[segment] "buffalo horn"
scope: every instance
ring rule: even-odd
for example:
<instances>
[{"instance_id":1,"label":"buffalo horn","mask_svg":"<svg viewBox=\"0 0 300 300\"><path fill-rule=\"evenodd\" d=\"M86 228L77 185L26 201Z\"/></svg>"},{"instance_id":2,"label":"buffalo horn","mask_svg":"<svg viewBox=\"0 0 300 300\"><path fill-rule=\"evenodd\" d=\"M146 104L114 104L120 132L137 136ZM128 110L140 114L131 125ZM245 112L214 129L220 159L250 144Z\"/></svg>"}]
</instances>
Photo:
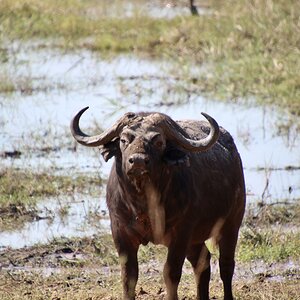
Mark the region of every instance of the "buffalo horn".
<instances>
[{"instance_id":1,"label":"buffalo horn","mask_svg":"<svg viewBox=\"0 0 300 300\"><path fill-rule=\"evenodd\" d=\"M99 135L90 136L82 132L79 126L79 121L82 114L90 107L85 107L77 113L71 122L70 126L71 132L76 141L85 146L91 147L95 147L103 145L109 142L114 138L119 135L125 125L126 126L134 117L135 119L135 114L131 113L126 114L114 124L111 128Z\"/></svg>"},{"instance_id":2,"label":"buffalo horn","mask_svg":"<svg viewBox=\"0 0 300 300\"><path fill-rule=\"evenodd\" d=\"M194 152L200 152L205 151L211 148L219 138L219 127L217 122L211 117L205 113L200 113L207 119L210 124L210 132L207 137L204 138L200 140L193 140L185 137L176 129L168 122L167 126L165 126L164 130L170 139L176 140L174 141L183 148L189 151Z\"/></svg>"}]
</instances>

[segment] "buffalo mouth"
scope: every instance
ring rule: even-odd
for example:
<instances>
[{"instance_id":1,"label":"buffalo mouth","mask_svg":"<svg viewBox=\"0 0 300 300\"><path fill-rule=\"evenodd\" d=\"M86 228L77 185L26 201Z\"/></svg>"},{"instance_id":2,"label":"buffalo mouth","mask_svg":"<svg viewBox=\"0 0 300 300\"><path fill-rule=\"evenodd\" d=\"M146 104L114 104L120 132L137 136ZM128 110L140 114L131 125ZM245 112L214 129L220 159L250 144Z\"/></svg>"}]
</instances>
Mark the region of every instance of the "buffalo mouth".
<instances>
[{"instance_id":1,"label":"buffalo mouth","mask_svg":"<svg viewBox=\"0 0 300 300\"><path fill-rule=\"evenodd\" d=\"M133 168L129 170L128 170L127 174L129 177L130 178L134 178L136 179L146 177L149 173L149 171L142 168Z\"/></svg>"},{"instance_id":2,"label":"buffalo mouth","mask_svg":"<svg viewBox=\"0 0 300 300\"><path fill-rule=\"evenodd\" d=\"M150 175L149 171L141 168L132 168L134 169L130 169L127 173L127 176L130 183L135 187L136 191L138 194L143 193L145 186L150 179L149 175Z\"/></svg>"}]
</instances>

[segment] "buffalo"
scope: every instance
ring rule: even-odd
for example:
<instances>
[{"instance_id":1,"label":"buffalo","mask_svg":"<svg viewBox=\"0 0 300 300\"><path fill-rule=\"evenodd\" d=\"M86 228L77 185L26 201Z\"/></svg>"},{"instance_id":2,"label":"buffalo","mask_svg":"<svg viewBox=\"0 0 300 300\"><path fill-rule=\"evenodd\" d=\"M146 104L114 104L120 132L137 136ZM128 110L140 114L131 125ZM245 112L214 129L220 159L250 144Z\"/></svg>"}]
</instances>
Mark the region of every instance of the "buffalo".
<instances>
[{"instance_id":1,"label":"buffalo","mask_svg":"<svg viewBox=\"0 0 300 300\"><path fill-rule=\"evenodd\" d=\"M79 120L88 107L78 112L71 122L71 132L76 141L85 146L98 147L105 161L115 158L108 181L106 198L109 211L113 239L120 258L123 290L123 299L135 299L135 289L138 278L138 265L137 254L140 244L145 245L150 242L164 245L169 249L163 271L168 300L178 300L177 291L185 258L190 262L193 268L197 285L197 299L209 300L210 262L210 254L204 242L212 236L219 247L219 258L220 274L223 284L225 300L233 300L232 281L235 264L235 251L239 230L245 210L245 187L242 163L232 136L209 115L201 113L208 121L195 121L189 120L175 121L167 115L155 112L127 113L122 117L109 129L98 135L90 136L82 132L79 126Z\"/></svg>"},{"instance_id":2,"label":"buffalo","mask_svg":"<svg viewBox=\"0 0 300 300\"><path fill-rule=\"evenodd\" d=\"M194 3L194 0L189 0L189 5L191 14L195 16L199 15L197 8Z\"/></svg>"},{"instance_id":3,"label":"buffalo","mask_svg":"<svg viewBox=\"0 0 300 300\"><path fill-rule=\"evenodd\" d=\"M198 15L198 11L196 6L194 4L194 0L190 0L190 10L192 15Z\"/></svg>"}]
</instances>

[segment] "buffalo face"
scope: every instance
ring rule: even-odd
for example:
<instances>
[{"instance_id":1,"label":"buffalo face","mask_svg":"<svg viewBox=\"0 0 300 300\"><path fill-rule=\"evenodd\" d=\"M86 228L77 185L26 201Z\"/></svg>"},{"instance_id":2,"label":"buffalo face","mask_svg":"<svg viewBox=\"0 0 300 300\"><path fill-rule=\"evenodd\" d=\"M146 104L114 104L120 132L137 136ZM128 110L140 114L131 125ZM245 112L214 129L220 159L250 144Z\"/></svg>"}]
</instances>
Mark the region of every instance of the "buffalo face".
<instances>
[{"instance_id":1,"label":"buffalo face","mask_svg":"<svg viewBox=\"0 0 300 300\"><path fill-rule=\"evenodd\" d=\"M206 114L202 113L209 122L211 127L210 133L205 138L198 140L193 140L189 138L179 125L166 115L159 113L139 113L141 114L128 113L118 120L112 127L101 134L94 136L90 136L82 132L79 126L79 120L81 116L88 107L78 112L71 122L71 131L75 139L80 143L86 146L93 147L100 146L101 153L106 161L115 155L117 162L121 162L122 168L122 173L131 181L142 181L154 174L159 174L166 165L177 165L183 163L188 163L188 152L199 152L208 150L214 145L219 136L219 127L215 120Z\"/></svg>"},{"instance_id":2,"label":"buffalo face","mask_svg":"<svg viewBox=\"0 0 300 300\"><path fill-rule=\"evenodd\" d=\"M122 164L124 172L131 179L136 179L150 174L159 170L154 170L160 165L166 146L166 140L163 134L158 130L157 130L150 125L143 123L139 123L123 130L120 136L120 149L122 160Z\"/></svg>"}]
</instances>

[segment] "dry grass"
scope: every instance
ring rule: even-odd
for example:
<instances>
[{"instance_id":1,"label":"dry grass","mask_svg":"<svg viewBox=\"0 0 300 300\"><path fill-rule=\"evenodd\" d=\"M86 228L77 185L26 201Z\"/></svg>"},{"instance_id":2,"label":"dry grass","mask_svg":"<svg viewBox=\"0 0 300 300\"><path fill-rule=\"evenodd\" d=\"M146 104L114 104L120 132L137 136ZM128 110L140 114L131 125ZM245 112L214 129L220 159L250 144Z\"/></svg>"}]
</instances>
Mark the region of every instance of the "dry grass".
<instances>
[{"instance_id":1,"label":"dry grass","mask_svg":"<svg viewBox=\"0 0 300 300\"><path fill-rule=\"evenodd\" d=\"M24 299L76 299L80 300L89 299L105 299L110 300L117 299L121 299L121 292L120 288L121 284L119 274L113 273L107 273L105 270L97 269L91 272L79 268L74 269L67 269L58 274L54 274L47 277L39 276L35 273L25 272L2 272L0 275L0 291L3 299L11 300ZM297 278L287 278L279 281L264 279L240 279L234 283L234 289L237 300L268 300L272 299L277 300L298 300L299 274ZM156 274L142 274L137 289L137 299L166 299L165 294L165 288L160 275ZM183 275L179 291L180 299L190 300L195 299L195 287L193 283L194 280L192 275ZM212 299L222 299L222 289L220 281L216 278L211 281L211 293Z\"/></svg>"}]
</instances>

